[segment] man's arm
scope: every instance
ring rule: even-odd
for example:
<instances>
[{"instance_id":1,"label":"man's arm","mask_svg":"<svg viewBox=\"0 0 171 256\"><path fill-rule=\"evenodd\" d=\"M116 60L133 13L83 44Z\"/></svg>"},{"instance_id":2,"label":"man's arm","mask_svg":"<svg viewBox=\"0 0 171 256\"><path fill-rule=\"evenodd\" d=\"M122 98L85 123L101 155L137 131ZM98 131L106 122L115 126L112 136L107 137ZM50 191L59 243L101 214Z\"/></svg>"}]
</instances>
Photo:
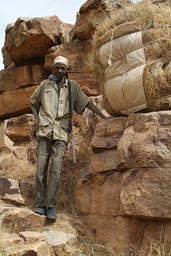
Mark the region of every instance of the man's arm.
<instances>
[{"instance_id":1,"label":"man's arm","mask_svg":"<svg viewBox=\"0 0 171 256\"><path fill-rule=\"evenodd\" d=\"M38 112L36 108L32 103L31 105L31 109L35 119L35 126L38 127L39 123L39 116Z\"/></svg>"},{"instance_id":2,"label":"man's arm","mask_svg":"<svg viewBox=\"0 0 171 256\"><path fill-rule=\"evenodd\" d=\"M104 119L107 117L95 106L97 105L93 105L95 104L91 101L86 105L88 106L85 106L93 112L100 116L100 117Z\"/></svg>"}]
</instances>

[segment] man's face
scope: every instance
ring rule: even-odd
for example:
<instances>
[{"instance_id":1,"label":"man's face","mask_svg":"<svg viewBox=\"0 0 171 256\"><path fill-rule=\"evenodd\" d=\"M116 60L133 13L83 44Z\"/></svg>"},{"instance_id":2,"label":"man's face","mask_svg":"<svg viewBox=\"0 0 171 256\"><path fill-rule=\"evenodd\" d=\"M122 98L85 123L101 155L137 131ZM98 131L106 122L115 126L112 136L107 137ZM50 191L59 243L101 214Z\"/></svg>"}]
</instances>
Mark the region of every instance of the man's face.
<instances>
[{"instance_id":1,"label":"man's face","mask_svg":"<svg viewBox=\"0 0 171 256\"><path fill-rule=\"evenodd\" d=\"M53 75L60 79L62 79L63 76L65 76L67 67L66 66L65 64L61 63L56 63L53 68Z\"/></svg>"}]
</instances>

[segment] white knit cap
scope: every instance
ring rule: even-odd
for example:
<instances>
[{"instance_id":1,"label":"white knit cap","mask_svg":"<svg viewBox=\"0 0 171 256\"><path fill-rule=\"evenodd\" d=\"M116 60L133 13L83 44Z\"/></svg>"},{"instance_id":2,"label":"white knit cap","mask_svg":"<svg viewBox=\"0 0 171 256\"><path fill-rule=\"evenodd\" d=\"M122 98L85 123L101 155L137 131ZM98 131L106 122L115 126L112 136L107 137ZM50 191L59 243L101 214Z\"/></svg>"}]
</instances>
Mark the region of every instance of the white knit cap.
<instances>
[{"instance_id":1,"label":"white knit cap","mask_svg":"<svg viewBox=\"0 0 171 256\"><path fill-rule=\"evenodd\" d=\"M67 66L68 66L68 59L62 56L57 56L54 60L54 64L59 63L61 63Z\"/></svg>"}]
</instances>

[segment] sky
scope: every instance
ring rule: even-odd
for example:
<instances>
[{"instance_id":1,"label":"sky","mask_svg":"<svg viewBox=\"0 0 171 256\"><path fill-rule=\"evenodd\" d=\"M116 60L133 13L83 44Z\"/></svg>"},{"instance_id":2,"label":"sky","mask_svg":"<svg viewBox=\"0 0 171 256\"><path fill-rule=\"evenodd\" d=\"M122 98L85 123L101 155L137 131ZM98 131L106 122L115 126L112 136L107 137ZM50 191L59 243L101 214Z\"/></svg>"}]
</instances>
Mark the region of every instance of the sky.
<instances>
[{"instance_id":1,"label":"sky","mask_svg":"<svg viewBox=\"0 0 171 256\"><path fill-rule=\"evenodd\" d=\"M64 22L68 23L75 24L76 17L76 13L78 12L80 8L86 1L87 0L31 0L27 1L21 0L3 0L2 2L1 0L0 10L0 14L1 20L0 25L0 50L3 46L5 38L5 29L8 24L13 23L20 17L31 17L33 18L38 17L51 16L55 15L59 17L58 18ZM1 71L4 67L4 66L2 62L2 56L1 49L0 51L0 69Z\"/></svg>"}]
</instances>

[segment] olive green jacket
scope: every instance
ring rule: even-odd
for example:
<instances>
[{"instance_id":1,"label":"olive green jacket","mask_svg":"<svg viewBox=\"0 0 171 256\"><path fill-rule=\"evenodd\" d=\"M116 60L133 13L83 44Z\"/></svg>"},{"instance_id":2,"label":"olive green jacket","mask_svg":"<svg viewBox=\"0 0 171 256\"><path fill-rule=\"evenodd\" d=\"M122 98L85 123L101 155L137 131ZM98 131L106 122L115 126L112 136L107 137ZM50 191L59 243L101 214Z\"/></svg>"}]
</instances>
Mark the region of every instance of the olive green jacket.
<instances>
[{"instance_id":1,"label":"olive green jacket","mask_svg":"<svg viewBox=\"0 0 171 256\"><path fill-rule=\"evenodd\" d=\"M39 114L39 118L40 122L37 131L37 136L41 136L50 138L55 140L57 139L61 140L68 141L70 116L69 111L68 88L67 80L65 79L62 85L59 90L57 85L55 81L48 79L40 83L40 84L34 92L30 99L30 103L35 106ZM72 112L74 111L80 114L82 113L87 105L90 101L90 100L81 89L79 84L72 80L71 80L71 88L72 108Z\"/></svg>"}]
</instances>

